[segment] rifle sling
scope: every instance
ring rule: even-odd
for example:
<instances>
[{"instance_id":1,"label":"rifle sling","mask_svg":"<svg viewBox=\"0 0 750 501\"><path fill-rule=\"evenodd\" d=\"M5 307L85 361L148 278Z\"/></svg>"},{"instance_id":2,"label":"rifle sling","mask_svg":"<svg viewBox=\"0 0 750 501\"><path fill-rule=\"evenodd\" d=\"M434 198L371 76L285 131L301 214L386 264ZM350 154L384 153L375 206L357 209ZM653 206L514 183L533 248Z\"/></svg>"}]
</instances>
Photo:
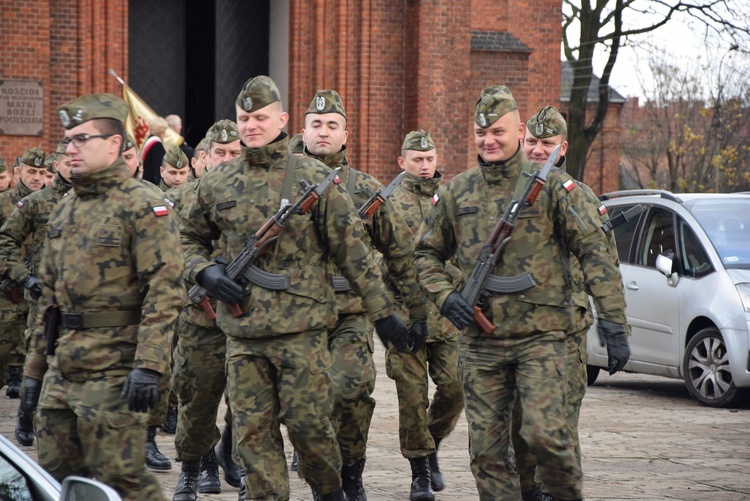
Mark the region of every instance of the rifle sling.
<instances>
[{"instance_id":1,"label":"rifle sling","mask_svg":"<svg viewBox=\"0 0 750 501\"><path fill-rule=\"evenodd\" d=\"M290 286L290 281L288 276L281 273L273 273L265 271L252 264L247 267L242 276L247 281L267 290L276 291L280 291L287 290Z\"/></svg>"},{"instance_id":2,"label":"rifle sling","mask_svg":"<svg viewBox=\"0 0 750 501\"><path fill-rule=\"evenodd\" d=\"M61 318L63 327L68 329L75 330L95 328L106 328L140 324L141 320L141 314L140 310L123 310L121 311L108 311L89 313L74 312L62 313Z\"/></svg>"}]
</instances>

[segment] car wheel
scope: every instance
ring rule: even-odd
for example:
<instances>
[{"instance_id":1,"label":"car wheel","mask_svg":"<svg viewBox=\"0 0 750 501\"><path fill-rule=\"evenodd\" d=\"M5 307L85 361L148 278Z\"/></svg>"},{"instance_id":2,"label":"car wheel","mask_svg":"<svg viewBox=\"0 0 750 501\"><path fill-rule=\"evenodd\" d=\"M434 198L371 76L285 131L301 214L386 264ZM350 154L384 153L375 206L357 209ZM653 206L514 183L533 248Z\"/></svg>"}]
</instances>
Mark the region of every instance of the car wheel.
<instances>
[{"instance_id":1,"label":"car wheel","mask_svg":"<svg viewBox=\"0 0 750 501\"><path fill-rule=\"evenodd\" d=\"M590 386L594 384L600 372L600 368L596 366L588 365L586 366L587 378L587 385Z\"/></svg>"},{"instance_id":2,"label":"car wheel","mask_svg":"<svg viewBox=\"0 0 750 501\"><path fill-rule=\"evenodd\" d=\"M683 378L692 397L703 405L714 407L727 407L733 405L739 397L740 393L733 383L725 344L719 330L713 327L700 330L689 342L683 359Z\"/></svg>"}]
</instances>

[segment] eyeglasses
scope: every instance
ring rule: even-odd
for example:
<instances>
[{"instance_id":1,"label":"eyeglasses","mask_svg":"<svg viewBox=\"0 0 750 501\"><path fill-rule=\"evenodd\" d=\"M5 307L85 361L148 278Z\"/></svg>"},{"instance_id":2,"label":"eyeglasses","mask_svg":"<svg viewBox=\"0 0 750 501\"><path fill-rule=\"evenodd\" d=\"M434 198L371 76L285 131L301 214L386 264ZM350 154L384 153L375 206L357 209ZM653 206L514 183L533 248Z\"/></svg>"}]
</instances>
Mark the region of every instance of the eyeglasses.
<instances>
[{"instance_id":1,"label":"eyeglasses","mask_svg":"<svg viewBox=\"0 0 750 501\"><path fill-rule=\"evenodd\" d=\"M71 143L77 148L83 147L89 140L97 138L106 138L110 137L115 134L105 134L95 135L83 134L79 134L72 137L66 137L61 140L61 144L66 147Z\"/></svg>"}]
</instances>

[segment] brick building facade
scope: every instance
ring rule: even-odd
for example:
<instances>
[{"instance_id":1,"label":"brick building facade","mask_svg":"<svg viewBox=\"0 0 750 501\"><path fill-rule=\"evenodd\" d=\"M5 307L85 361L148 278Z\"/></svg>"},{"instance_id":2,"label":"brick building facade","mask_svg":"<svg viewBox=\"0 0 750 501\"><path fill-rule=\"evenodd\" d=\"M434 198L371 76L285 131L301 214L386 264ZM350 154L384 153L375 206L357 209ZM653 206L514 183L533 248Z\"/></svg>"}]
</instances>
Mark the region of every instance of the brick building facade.
<instances>
[{"instance_id":1,"label":"brick building facade","mask_svg":"<svg viewBox=\"0 0 750 501\"><path fill-rule=\"evenodd\" d=\"M560 105L560 0L469 0L454 2L431 0L282 0L266 3L263 17L271 47L264 46L265 58L254 63L280 83L291 118L288 130L295 132L303 128L304 112L317 88L336 88L343 97L349 118L351 164L386 181L398 171L395 159L405 132L422 127L432 132L441 153L441 171L450 176L475 163L471 140L472 110L480 89L491 84L507 84L513 92L524 120L544 105ZM133 24L132 13L137 9L182 9L172 17L189 26L176 39L201 37L215 54L200 71L218 87L231 76L227 94L235 93L249 74L240 69L247 52L231 50L232 40L240 42L238 35L223 43L218 36L233 29L242 34L246 2L234 0L154 2L105 0L26 0L22 2L0 0L0 79L41 80L44 91L44 124L42 136L0 135L0 155L9 163L26 148L39 145L49 152L64 133L54 112L58 104L93 91L120 93L120 85L108 72L111 67L128 82L159 80L152 77L173 67L181 77L169 77L166 95L183 96L178 104L162 104L160 95L130 84L159 114L184 113L194 126L188 141L195 145L212 121L225 118L232 105L224 95L217 92L215 101L222 101L212 116L202 117L190 110L191 90L183 81L197 79L198 73L186 74L192 63L204 64L198 52L176 66L174 46L162 62L158 50L148 53L154 62L145 70L132 62L143 54L143 44L134 52L134 37L142 36ZM191 31L190 22L207 4L213 11L213 37ZM281 47L287 59L274 57ZM144 78L143 71L154 71L150 80ZM158 18L148 20L158 25Z\"/></svg>"}]
</instances>

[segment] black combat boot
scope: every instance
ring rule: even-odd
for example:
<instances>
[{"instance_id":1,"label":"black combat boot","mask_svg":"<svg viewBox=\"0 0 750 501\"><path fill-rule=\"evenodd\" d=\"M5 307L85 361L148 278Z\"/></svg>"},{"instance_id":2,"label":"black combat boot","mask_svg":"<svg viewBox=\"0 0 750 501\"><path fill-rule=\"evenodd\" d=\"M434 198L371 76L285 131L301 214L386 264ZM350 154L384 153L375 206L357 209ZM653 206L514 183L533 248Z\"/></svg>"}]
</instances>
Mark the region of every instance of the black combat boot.
<instances>
[{"instance_id":1,"label":"black combat boot","mask_svg":"<svg viewBox=\"0 0 750 501\"><path fill-rule=\"evenodd\" d=\"M336 491L332 493L321 495L311 486L313 501L348 501L349 499L343 489L343 488Z\"/></svg>"},{"instance_id":2,"label":"black combat boot","mask_svg":"<svg viewBox=\"0 0 750 501\"><path fill-rule=\"evenodd\" d=\"M435 452L428 455L431 482L433 491L437 492L442 491L445 487L445 481L442 472L440 471L437 456L437 451L442 438L434 438L435 448Z\"/></svg>"},{"instance_id":3,"label":"black combat boot","mask_svg":"<svg viewBox=\"0 0 750 501\"><path fill-rule=\"evenodd\" d=\"M198 482L200 471L200 459L196 460L190 460L182 462L181 470L173 496L173 501L197 501L197 496Z\"/></svg>"},{"instance_id":4,"label":"black combat boot","mask_svg":"<svg viewBox=\"0 0 750 501\"><path fill-rule=\"evenodd\" d=\"M168 406L164 424L161 428L164 433L171 434L176 434L177 418L177 406L170 404Z\"/></svg>"},{"instance_id":5,"label":"black combat boot","mask_svg":"<svg viewBox=\"0 0 750 501\"><path fill-rule=\"evenodd\" d=\"M147 468L153 471L167 471L171 470L171 463L169 459L160 452L155 441L156 430L156 426L149 426L146 444L146 461L145 461Z\"/></svg>"},{"instance_id":6,"label":"black combat boot","mask_svg":"<svg viewBox=\"0 0 750 501\"><path fill-rule=\"evenodd\" d=\"M542 494L540 490L538 485L534 485L533 488L526 491L522 491L521 496L522 494L522 501L543 501Z\"/></svg>"},{"instance_id":7,"label":"black combat boot","mask_svg":"<svg viewBox=\"0 0 750 501\"><path fill-rule=\"evenodd\" d=\"M24 409L22 404L18 409L15 431L16 440L23 446L29 446L33 445L35 435L33 425L33 415L32 411Z\"/></svg>"},{"instance_id":8,"label":"black combat boot","mask_svg":"<svg viewBox=\"0 0 750 501\"><path fill-rule=\"evenodd\" d=\"M241 485L239 489L238 500L239 501L243 501L245 500L245 496L246 488L244 474L243 474L241 478Z\"/></svg>"},{"instance_id":9,"label":"black combat boot","mask_svg":"<svg viewBox=\"0 0 750 501\"><path fill-rule=\"evenodd\" d=\"M241 470L232 460L232 446L231 425L226 425L220 442L216 448L216 457L219 465L224 472L224 477L226 482L233 487L240 488L241 479L242 475Z\"/></svg>"},{"instance_id":10,"label":"black combat boot","mask_svg":"<svg viewBox=\"0 0 750 501\"><path fill-rule=\"evenodd\" d=\"M421 458L409 458L412 471L412 481L410 495L410 501L434 501L435 497L431 484L429 462L427 457Z\"/></svg>"},{"instance_id":11,"label":"black combat boot","mask_svg":"<svg viewBox=\"0 0 750 501\"><path fill-rule=\"evenodd\" d=\"M558 498L548 493L542 493L541 498L542 501L582 501L582 498L573 499L569 500L564 500L560 498Z\"/></svg>"},{"instance_id":12,"label":"black combat boot","mask_svg":"<svg viewBox=\"0 0 750 501\"><path fill-rule=\"evenodd\" d=\"M6 395L8 398L15 399L19 398L23 370L23 366L7 366L7 372L6 383L7 381Z\"/></svg>"},{"instance_id":13,"label":"black combat boot","mask_svg":"<svg viewBox=\"0 0 750 501\"><path fill-rule=\"evenodd\" d=\"M213 448L201 458L201 470L198 483L198 493L204 493L217 494L221 493L221 484L219 476L218 466L214 449Z\"/></svg>"},{"instance_id":14,"label":"black combat boot","mask_svg":"<svg viewBox=\"0 0 750 501\"><path fill-rule=\"evenodd\" d=\"M366 459L365 458L361 458L352 465L343 467L341 472L342 476L342 488L346 495L349 501L366 501L367 499L366 493L363 485L362 478L363 471Z\"/></svg>"}]
</instances>

